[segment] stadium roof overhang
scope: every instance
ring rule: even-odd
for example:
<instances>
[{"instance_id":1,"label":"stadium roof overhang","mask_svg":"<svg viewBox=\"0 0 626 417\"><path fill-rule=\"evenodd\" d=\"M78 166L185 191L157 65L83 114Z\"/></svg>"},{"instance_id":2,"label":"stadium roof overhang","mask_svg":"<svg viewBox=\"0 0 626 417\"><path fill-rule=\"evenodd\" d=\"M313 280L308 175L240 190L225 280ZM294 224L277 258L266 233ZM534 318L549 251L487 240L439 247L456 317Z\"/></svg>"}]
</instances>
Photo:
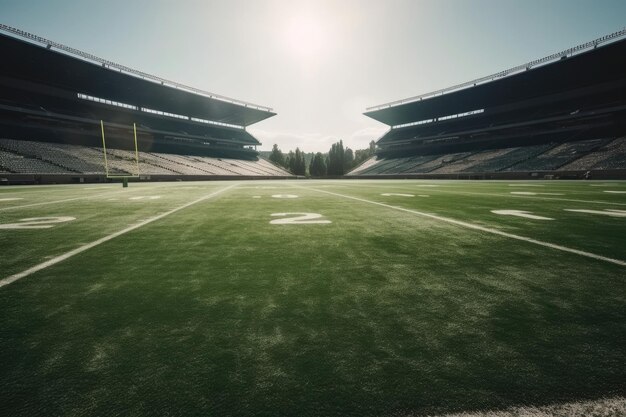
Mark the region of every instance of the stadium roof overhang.
<instances>
[{"instance_id":1,"label":"stadium roof overhang","mask_svg":"<svg viewBox=\"0 0 626 417\"><path fill-rule=\"evenodd\" d=\"M150 75L97 57L5 25L0 24L0 30L6 34L0 34L0 54L4 63L2 72L2 76L25 80L64 89L99 98L165 112L221 123L245 127L275 115L271 108L232 99Z\"/></svg>"},{"instance_id":2,"label":"stadium roof overhang","mask_svg":"<svg viewBox=\"0 0 626 417\"><path fill-rule=\"evenodd\" d=\"M626 64L626 29L566 51L489 76L432 93L370 108L363 114L390 126L399 126L424 121L429 122L444 118L467 115L516 102L531 100L572 90L607 84L624 80ZM607 42L612 42L602 46L598 46Z\"/></svg>"}]
</instances>

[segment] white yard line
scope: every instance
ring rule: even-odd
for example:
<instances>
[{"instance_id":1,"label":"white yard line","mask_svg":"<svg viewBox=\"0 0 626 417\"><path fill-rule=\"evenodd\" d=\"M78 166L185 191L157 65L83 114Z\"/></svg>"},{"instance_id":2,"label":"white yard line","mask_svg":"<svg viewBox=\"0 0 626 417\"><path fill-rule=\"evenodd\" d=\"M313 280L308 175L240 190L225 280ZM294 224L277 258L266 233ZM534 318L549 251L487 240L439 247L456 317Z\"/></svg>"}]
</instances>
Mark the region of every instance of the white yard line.
<instances>
[{"instance_id":1,"label":"white yard line","mask_svg":"<svg viewBox=\"0 0 626 417\"><path fill-rule=\"evenodd\" d=\"M82 246L46 261L19 273L10 276L0 280L0 287L7 285L41 270L56 264L85 251L115 238L122 235L142 227L198 203L213 197L230 189L236 186L237 184L232 185L221 189L193 201L161 214L138 223L119 231Z\"/></svg>"},{"instance_id":2,"label":"white yard line","mask_svg":"<svg viewBox=\"0 0 626 417\"><path fill-rule=\"evenodd\" d=\"M530 243L541 246L590 258L622 266L626 267L626 261L606 257L592 253L563 246L523 236L513 234L490 228L445 217L413 210L351 196L313 188L306 188L314 191L375 205L409 213L436 220L479 231L509 238Z\"/></svg>"},{"instance_id":3,"label":"white yard line","mask_svg":"<svg viewBox=\"0 0 626 417\"><path fill-rule=\"evenodd\" d=\"M626 203L622 203L606 201L594 200L569 199L565 198L550 197L527 195L521 195L509 194L506 192L502 194L459 191L438 189L430 189L429 191L440 193L443 193L459 195L477 195L510 198L531 199L572 202L596 204L616 205L621 206L626 206ZM362 187L379 188L383 188L387 189L391 188L407 190L407 185L396 184L392 184L385 186L374 184L361 184Z\"/></svg>"},{"instance_id":4,"label":"white yard line","mask_svg":"<svg viewBox=\"0 0 626 417\"><path fill-rule=\"evenodd\" d=\"M530 405L513 407L502 410L461 412L442 415L432 415L432 417L538 417L561 416L577 417L600 416L608 417L613 416L625 415L626 411L626 398L622 396L615 397L606 397L595 400L581 401L575 401L545 405L536 406Z\"/></svg>"},{"instance_id":5,"label":"white yard line","mask_svg":"<svg viewBox=\"0 0 626 417\"><path fill-rule=\"evenodd\" d=\"M109 191L105 193L99 194L95 194L86 196L74 197L60 200L46 201L42 202L16 206L12 206L0 208L0 211L12 210L16 209L32 207L73 201L85 199L89 199L102 197L130 192L127 190L121 190L119 191ZM166 185L158 185L153 187L149 187L148 189L151 190L155 188L160 188ZM141 191L146 191L145 186L137 189Z\"/></svg>"},{"instance_id":6,"label":"white yard line","mask_svg":"<svg viewBox=\"0 0 626 417\"><path fill-rule=\"evenodd\" d=\"M626 206L626 203L621 203L605 201L597 200L590 200L572 199L552 197L535 196L521 195L513 195L490 193L485 193L463 192L457 192L438 190L432 190L438 192L444 192L467 195L482 195L502 197L516 198L527 199L534 199L556 201L577 202L581 203L600 204L616 205L621 206Z\"/></svg>"}]
</instances>

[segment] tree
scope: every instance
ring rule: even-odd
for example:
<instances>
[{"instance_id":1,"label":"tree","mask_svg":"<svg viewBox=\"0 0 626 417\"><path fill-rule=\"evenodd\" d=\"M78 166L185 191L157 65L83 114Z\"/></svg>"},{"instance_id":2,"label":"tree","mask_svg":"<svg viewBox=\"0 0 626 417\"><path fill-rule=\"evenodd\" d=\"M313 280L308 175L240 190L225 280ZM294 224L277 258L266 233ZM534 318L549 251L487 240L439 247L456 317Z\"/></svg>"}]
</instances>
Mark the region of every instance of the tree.
<instances>
[{"instance_id":1,"label":"tree","mask_svg":"<svg viewBox=\"0 0 626 417\"><path fill-rule=\"evenodd\" d=\"M275 164L284 167L288 167L285 163L285 158L281 150L279 149L277 144L274 144L271 153L269 157L269 160L273 162Z\"/></svg>"},{"instance_id":2,"label":"tree","mask_svg":"<svg viewBox=\"0 0 626 417\"><path fill-rule=\"evenodd\" d=\"M344 172L349 172L352 168L354 165L354 153L351 148L346 148L344 153L343 164Z\"/></svg>"},{"instance_id":3,"label":"tree","mask_svg":"<svg viewBox=\"0 0 626 417\"><path fill-rule=\"evenodd\" d=\"M344 153L345 153L342 140L332 145L328 155L328 163L327 167L328 175L339 176L345 174L344 159Z\"/></svg>"},{"instance_id":4,"label":"tree","mask_svg":"<svg viewBox=\"0 0 626 417\"><path fill-rule=\"evenodd\" d=\"M375 141L372 140L369 145L369 148L361 150L356 150L353 164L353 168L358 166L371 157L375 154L375 149L376 145Z\"/></svg>"},{"instance_id":5,"label":"tree","mask_svg":"<svg viewBox=\"0 0 626 417\"><path fill-rule=\"evenodd\" d=\"M291 173L295 174L295 154L293 151L289 151L289 152L285 159L285 166Z\"/></svg>"},{"instance_id":6,"label":"tree","mask_svg":"<svg viewBox=\"0 0 626 417\"><path fill-rule=\"evenodd\" d=\"M300 175L304 176L306 173L306 164L305 160L304 153L299 150L299 148L296 148L292 164L292 172L296 175Z\"/></svg>"},{"instance_id":7,"label":"tree","mask_svg":"<svg viewBox=\"0 0 626 417\"><path fill-rule=\"evenodd\" d=\"M322 153L318 152L314 156L309 167L309 172L311 176L316 177L322 177L326 176L326 171L327 169L324 156Z\"/></svg>"}]
</instances>

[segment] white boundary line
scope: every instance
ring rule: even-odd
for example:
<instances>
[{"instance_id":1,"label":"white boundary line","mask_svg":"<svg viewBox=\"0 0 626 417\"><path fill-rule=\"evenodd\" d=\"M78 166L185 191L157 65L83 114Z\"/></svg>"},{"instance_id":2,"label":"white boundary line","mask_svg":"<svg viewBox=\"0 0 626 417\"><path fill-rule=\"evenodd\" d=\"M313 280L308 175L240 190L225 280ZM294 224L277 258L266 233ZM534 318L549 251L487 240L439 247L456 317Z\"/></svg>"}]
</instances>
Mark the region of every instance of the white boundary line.
<instances>
[{"instance_id":1,"label":"white boundary line","mask_svg":"<svg viewBox=\"0 0 626 417\"><path fill-rule=\"evenodd\" d=\"M0 280L0 288L48 267L56 264L85 251L115 238L149 224L186 208L215 196L221 193L231 189L238 184L236 184L226 187L188 203L133 225L129 227L72 250L28 269Z\"/></svg>"},{"instance_id":2,"label":"white boundary line","mask_svg":"<svg viewBox=\"0 0 626 417\"><path fill-rule=\"evenodd\" d=\"M501 194L493 193L470 192L428 188L428 191L450 194L461 195L470 195L486 196L503 197L523 199L532 199L545 200L562 201L582 203L599 204L626 206L626 203L612 202L608 201L592 200L568 199L564 198L522 195ZM406 191L409 184L405 185L401 184L390 184L389 188L401 189ZM381 187L381 185L375 184L362 184L362 186L369 187ZM567 192L567 189L562 192Z\"/></svg>"},{"instance_id":3,"label":"white boundary line","mask_svg":"<svg viewBox=\"0 0 626 417\"><path fill-rule=\"evenodd\" d=\"M360 198L312 188L307 188L313 191L324 193L344 198L384 207L405 212L440 221L471 229L526 242L570 253L622 266L626 267L626 261L606 257L592 253L563 246L546 242L493 229L449 218L386 204Z\"/></svg>"},{"instance_id":4,"label":"white boundary line","mask_svg":"<svg viewBox=\"0 0 626 417\"><path fill-rule=\"evenodd\" d=\"M133 191L142 190L152 190L156 188L162 188L167 186L165 185L156 185L150 184L150 187L143 187L139 188L133 187L132 191L123 190L115 191L108 191L104 193L99 194L85 195L77 197L72 197L67 199L48 201L23 205L16 206L12 206L0 208L0 211L4 211L23 208L60 203L84 199L89 199L109 196L110 195L115 195L123 193L129 193ZM81 187L80 189L85 189Z\"/></svg>"},{"instance_id":5,"label":"white boundary line","mask_svg":"<svg viewBox=\"0 0 626 417\"><path fill-rule=\"evenodd\" d=\"M0 211L4 211L31 207L45 205L60 203L78 200L85 199L101 197L112 195L123 192L124 191L115 191L113 192L109 192L101 194L86 196L76 197L60 200L46 201L42 202L23 205L16 206L12 206L0 208Z\"/></svg>"}]
</instances>

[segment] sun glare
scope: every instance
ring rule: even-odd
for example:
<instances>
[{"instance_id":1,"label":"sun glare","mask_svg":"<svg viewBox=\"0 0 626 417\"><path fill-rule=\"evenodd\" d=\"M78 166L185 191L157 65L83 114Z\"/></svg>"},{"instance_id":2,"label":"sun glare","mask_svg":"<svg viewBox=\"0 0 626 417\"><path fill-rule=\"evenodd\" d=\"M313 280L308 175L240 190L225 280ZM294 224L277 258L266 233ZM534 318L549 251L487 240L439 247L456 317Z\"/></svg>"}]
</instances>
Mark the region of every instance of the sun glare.
<instances>
[{"instance_id":1,"label":"sun glare","mask_svg":"<svg viewBox=\"0 0 626 417\"><path fill-rule=\"evenodd\" d=\"M293 16L288 22L284 35L290 51L300 59L309 61L315 59L319 59L328 45L328 33L323 21L310 14Z\"/></svg>"}]
</instances>

